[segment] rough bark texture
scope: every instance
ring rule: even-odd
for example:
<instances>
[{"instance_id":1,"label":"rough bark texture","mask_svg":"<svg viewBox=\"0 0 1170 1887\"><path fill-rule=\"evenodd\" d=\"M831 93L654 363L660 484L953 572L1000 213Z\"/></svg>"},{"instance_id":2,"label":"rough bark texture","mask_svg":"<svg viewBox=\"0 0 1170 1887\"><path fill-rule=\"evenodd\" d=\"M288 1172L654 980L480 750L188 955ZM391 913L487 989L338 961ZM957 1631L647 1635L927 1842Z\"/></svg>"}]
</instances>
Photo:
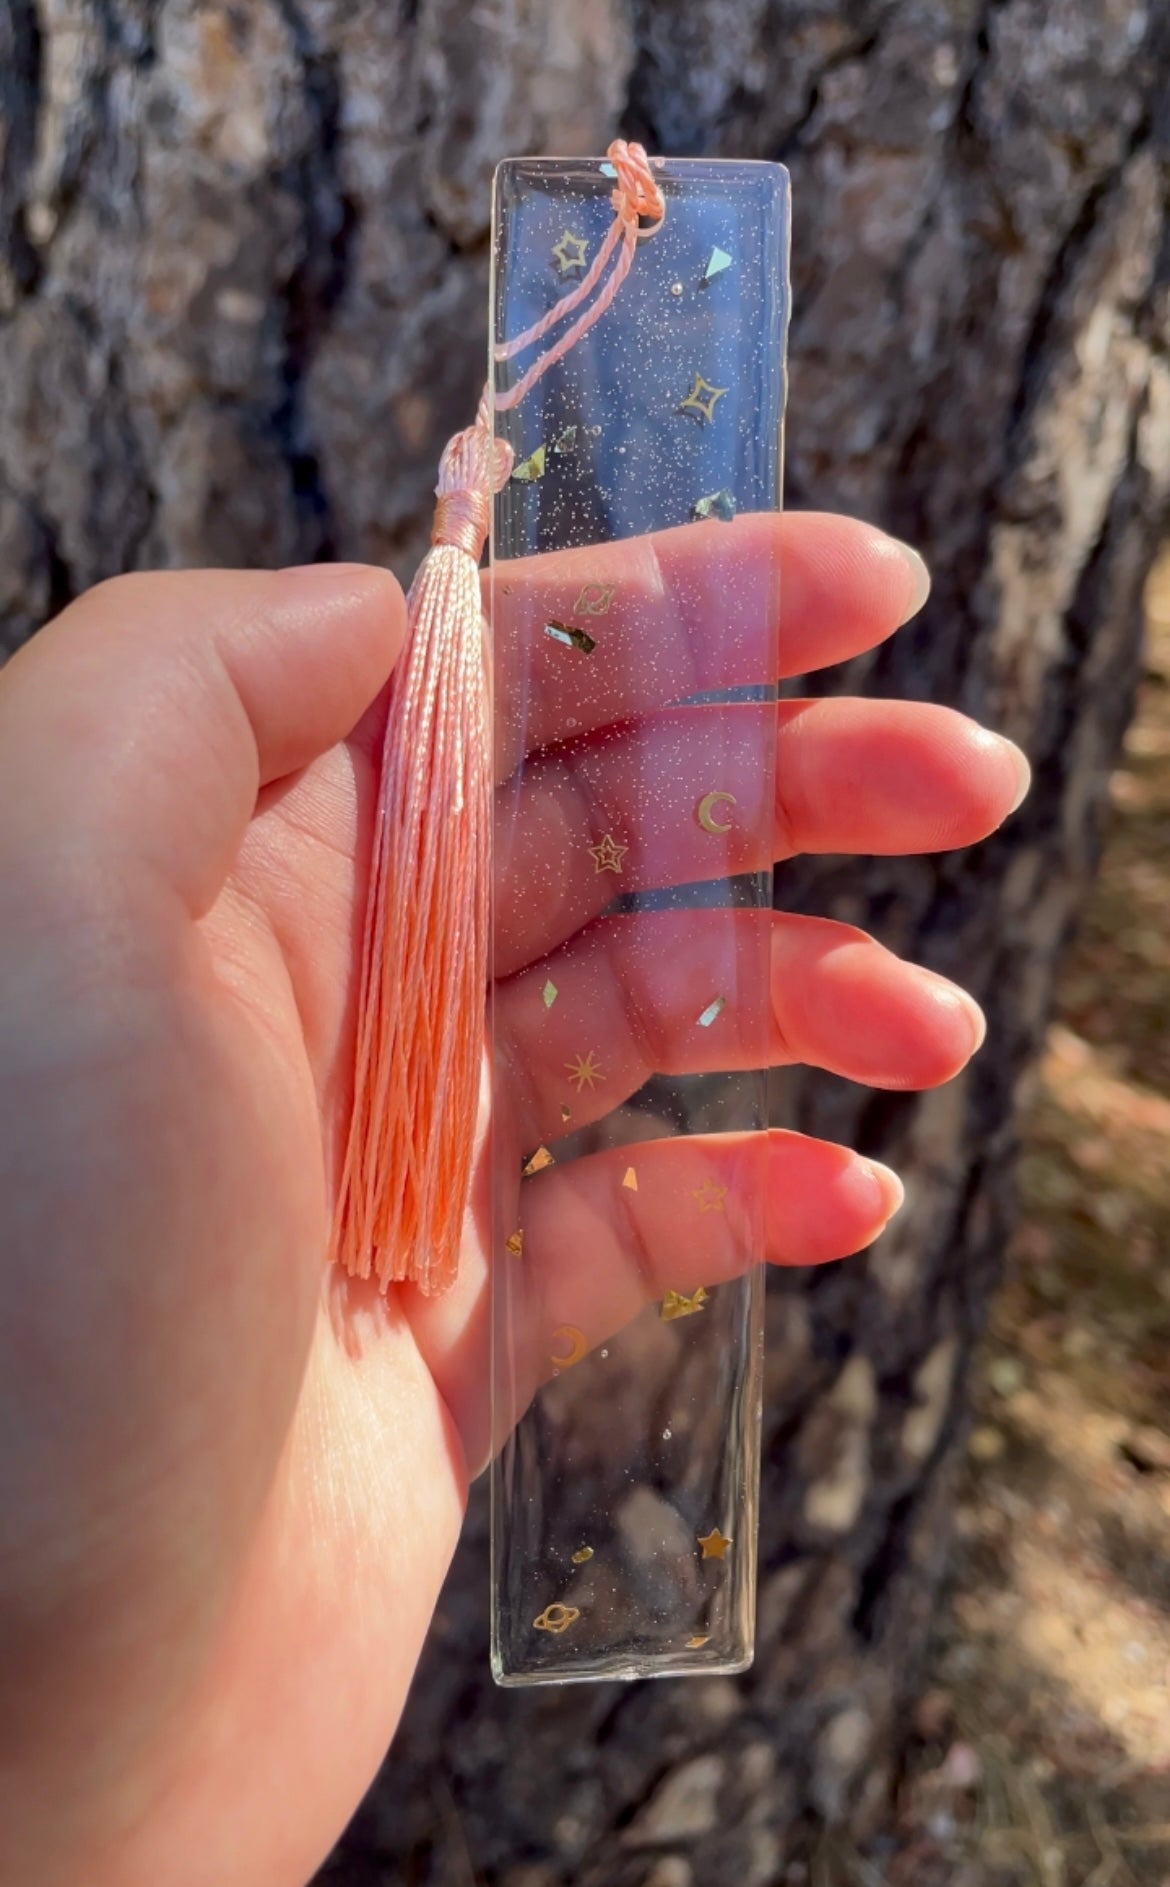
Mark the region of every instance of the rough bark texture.
<instances>
[{"instance_id":1,"label":"rough bark texture","mask_svg":"<svg viewBox=\"0 0 1170 1887\"><path fill-rule=\"evenodd\" d=\"M885 1155L907 1176L907 1208L868 1258L772 1290L759 1655L744 1680L499 1695L486 1677L484 1504L478 1497L394 1759L323 1877L333 1883L752 1887L780 1879L810 1817L843 1820L860 1839L878 1822L947 1559L949 1503L969 1362L1011 1221L1012 1096L1041 1036L1058 952L1092 863L1104 785L1129 709L1139 652L1139 598L1170 490L1169 35L1165 10L1133 0L843 0L615 0L0 0L0 635L10 647L87 584L124 568L203 562L255 564L337 555L412 564L442 439L470 413L482 371L490 168L504 152L598 150L618 128L666 151L781 157L792 167L796 212L789 490L792 503L856 510L924 546L935 570L935 595L921 620L835 685L949 701L1012 733L1037 765L1035 795L1001 838L967 856L785 867L784 901L867 924L891 945L969 983L989 1008L991 1040L965 1079L928 1098L874 1096L827 1078L794 1078L780 1098L786 1119Z\"/></svg>"}]
</instances>

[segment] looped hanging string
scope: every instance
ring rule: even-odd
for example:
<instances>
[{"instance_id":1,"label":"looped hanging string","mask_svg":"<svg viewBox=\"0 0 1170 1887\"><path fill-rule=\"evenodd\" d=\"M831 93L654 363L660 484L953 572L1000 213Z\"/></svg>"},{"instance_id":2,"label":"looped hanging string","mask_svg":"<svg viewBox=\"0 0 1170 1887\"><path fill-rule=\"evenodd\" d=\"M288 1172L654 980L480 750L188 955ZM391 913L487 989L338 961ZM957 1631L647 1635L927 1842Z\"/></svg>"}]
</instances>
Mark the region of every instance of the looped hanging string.
<instances>
[{"instance_id":1,"label":"looped hanging string","mask_svg":"<svg viewBox=\"0 0 1170 1887\"><path fill-rule=\"evenodd\" d=\"M492 499L511 475L513 447L493 434L491 409L508 410L604 315L629 271L638 242L661 226L666 205L642 146L615 141L607 154L616 174L613 222L584 280L527 332L495 350L498 363L524 352L579 309L577 319L510 390L495 395L485 386L474 424L450 439L440 462L432 543L409 591L407 644L391 679L362 950L351 1117L331 1237L331 1255L354 1276L413 1281L427 1294L444 1289L455 1276L468 1193L481 1067L487 962L491 774L479 561L490 524Z\"/></svg>"},{"instance_id":2,"label":"looped hanging string","mask_svg":"<svg viewBox=\"0 0 1170 1887\"><path fill-rule=\"evenodd\" d=\"M501 364L526 351L589 299L620 242L617 259L597 298L547 352L542 354L512 388L496 393L494 404L498 411L512 410L549 369L563 359L612 304L631 267L637 243L657 233L665 216L665 201L643 146L615 139L607 154L618 179L610 198L615 218L585 277L571 293L557 302L537 323L511 341L496 346L494 359Z\"/></svg>"}]
</instances>

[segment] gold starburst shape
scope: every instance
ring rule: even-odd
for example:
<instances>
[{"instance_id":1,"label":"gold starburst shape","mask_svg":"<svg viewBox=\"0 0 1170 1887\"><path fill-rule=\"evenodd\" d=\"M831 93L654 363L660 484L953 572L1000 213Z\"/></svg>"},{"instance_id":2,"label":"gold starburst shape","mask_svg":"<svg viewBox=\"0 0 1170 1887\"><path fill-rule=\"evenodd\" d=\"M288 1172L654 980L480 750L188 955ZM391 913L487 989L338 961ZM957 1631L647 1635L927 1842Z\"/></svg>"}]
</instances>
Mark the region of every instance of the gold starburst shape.
<instances>
[{"instance_id":1,"label":"gold starburst shape","mask_svg":"<svg viewBox=\"0 0 1170 1887\"><path fill-rule=\"evenodd\" d=\"M594 860L596 872L610 871L620 875L622 871L624 857L629 848L628 844L619 844L610 834L606 834L599 843L588 848Z\"/></svg>"},{"instance_id":2,"label":"gold starburst shape","mask_svg":"<svg viewBox=\"0 0 1170 1887\"><path fill-rule=\"evenodd\" d=\"M579 1094L587 1085L591 1090L597 1083L604 1080L605 1076L596 1059L596 1051L591 1051L585 1056L576 1056L573 1062L565 1064L571 1082L575 1082Z\"/></svg>"},{"instance_id":3,"label":"gold starburst shape","mask_svg":"<svg viewBox=\"0 0 1170 1887\"><path fill-rule=\"evenodd\" d=\"M723 1212L728 1188L720 1185L708 1177L692 1194L698 1205L701 1214L712 1211Z\"/></svg>"},{"instance_id":4,"label":"gold starburst shape","mask_svg":"<svg viewBox=\"0 0 1170 1887\"><path fill-rule=\"evenodd\" d=\"M677 409L681 413L693 413L700 423L707 423L713 420L716 404L730 389L726 387L717 387L706 381L701 374L696 373L692 387Z\"/></svg>"},{"instance_id":5,"label":"gold starburst shape","mask_svg":"<svg viewBox=\"0 0 1170 1887\"><path fill-rule=\"evenodd\" d=\"M701 1311L708 1300L708 1292L701 1284L692 1295L688 1295L672 1290L668 1290L661 1305L660 1316L663 1321L672 1321L696 1314Z\"/></svg>"},{"instance_id":6,"label":"gold starburst shape","mask_svg":"<svg viewBox=\"0 0 1170 1887\"><path fill-rule=\"evenodd\" d=\"M725 1536L716 1526L708 1536L697 1536L702 1559L715 1559L724 1560L732 1541L731 1536Z\"/></svg>"},{"instance_id":7,"label":"gold starburst shape","mask_svg":"<svg viewBox=\"0 0 1170 1887\"><path fill-rule=\"evenodd\" d=\"M575 269L584 269L588 251L587 241L571 232L566 228L558 242L553 248L552 254L562 276Z\"/></svg>"}]
</instances>

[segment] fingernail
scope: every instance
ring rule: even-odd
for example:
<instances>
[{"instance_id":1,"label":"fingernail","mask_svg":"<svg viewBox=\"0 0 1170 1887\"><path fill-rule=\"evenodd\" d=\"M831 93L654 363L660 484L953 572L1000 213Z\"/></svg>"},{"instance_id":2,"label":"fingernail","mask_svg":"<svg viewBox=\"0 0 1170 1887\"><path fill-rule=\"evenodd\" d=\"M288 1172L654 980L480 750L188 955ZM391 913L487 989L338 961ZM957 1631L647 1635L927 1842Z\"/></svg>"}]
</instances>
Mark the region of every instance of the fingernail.
<instances>
[{"instance_id":1,"label":"fingernail","mask_svg":"<svg viewBox=\"0 0 1170 1887\"><path fill-rule=\"evenodd\" d=\"M912 588L899 624L908 621L921 610L930 593L931 579L929 570L923 558L915 548L901 540L891 537L889 541L903 557L912 574Z\"/></svg>"},{"instance_id":2,"label":"fingernail","mask_svg":"<svg viewBox=\"0 0 1170 1887\"><path fill-rule=\"evenodd\" d=\"M1018 809L1030 789L1032 778L1030 763L1021 748L1007 737L997 736L1002 744L1009 752L1016 770L1018 782L1016 795L1009 810L1011 814Z\"/></svg>"},{"instance_id":3,"label":"fingernail","mask_svg":"<svg viewBox=\"0 0 1170 1887\"><path fill-rule=\"evenodd\" d=\"M897 1173L881 1162L868 1158L863 1158L860 1163L866 1168L878 1187L881 1195L883 1216L878 1229L883 1229L897 1213L903 1203L905 1194L903 1185Z\"/></svg>"},{"instance_id":4,"label":"fingernail","mask_svg":"<svg viewBox=\"0 0 1170 1887\"><path fill-rule=\"evenodd\" d=\"M986 1018L979 1004L963 990L954 991L971 1024L973 1038L969 1054L974 1055L982 1046L986 1038L987 1030Z\"/></svg>"},{"instance_id":5,"label":"fingernail","mask_svg":"<svg viewBox=\"0 0 1170 1887\"><path fill-rule=\"evenodd\" d=\"M334 584L350 579L356 574L367 572L370 566L351 562L315 562L305 564L281 567L279 575L294 577L300 580L314 580Z\"/></svg>"}]
</instances>

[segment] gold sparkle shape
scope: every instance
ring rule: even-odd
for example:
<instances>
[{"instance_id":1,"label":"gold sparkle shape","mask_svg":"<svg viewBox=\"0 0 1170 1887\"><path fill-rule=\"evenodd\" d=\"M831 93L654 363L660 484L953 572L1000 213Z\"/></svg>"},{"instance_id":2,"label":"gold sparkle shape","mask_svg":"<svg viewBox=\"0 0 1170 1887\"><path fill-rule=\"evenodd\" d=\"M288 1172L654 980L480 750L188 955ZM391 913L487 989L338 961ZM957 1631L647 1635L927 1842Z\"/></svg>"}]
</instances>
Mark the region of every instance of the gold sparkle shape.
<instances>
[{"instance_id":1,"label":"gold sparkle shape","mask_svg":"<svg viewBox=\"0 0 1170 1887\"><path fill-rule=\"evenodd\" d=\"M691 1296L668 1289L659 1313L662 1321L672 1321L691 1316L701 1311L708 1300L708 1292L701 1284Z\"/></svg>"},{"instance_id":2,"label":"gold sparkle shape","mask_svg":"<svg viewBox=\"0 0 1170 1887\"><path fill-rule=\"evenodd\" d=\"M574 1565L580 1565L586 1563L594 1557L594 1548L585 1544L572 1554L571 1558Z\"/></svg>"},{"instance_id":3,"label":"gold sparkle shape","mask_svg":"<svg viewBox=\"0 0 1170 1887\"><path fill-rule=\"evenodd\" d=\"M521 1257L523 1250L524 1233L522 1229L516 1229L505 1241L507 1252L516 1257Z\"/></svg>"},{"instance_id":4,"label":"gold sparkle shape","mask_svg":"<svg viewBox=\"0 0 1170 1887\"><path fill-rule=\"evenodd\" d=\"M692 387L677 409L681 413L694 414L701 424L713 421L715 407L719 399L729 391L728 387L719 388L706 381L701 374L696 373Z\"/></svg>"},{"instance_id":5,"label":"gold sparkle shape","mask_svg":"<svg viewBox=\"0 0 1170 1887\"><path fill-rule=\"evenodd\" d=\"M564 1369L572 1367L579 1363L587 1353L588 1343L584 1333L577 1326L562 1325L555 1328L552 1334L554 1341L564 1340L569 1346L566 1354L560 1355L550 1352L549 1359L557 1369Z\"/></svg>"},{"instance_id":6,"label":"gold sparkle shape","mask_svg":"<svg viewBox=\"0 0 1170 1887\"><path fill-rule=\"evenodd\" d=\"M525 459L514 465L511 475L512 479L519 482L533 482L543 477L545 471L546 455L546 448L543 442Z\"/></svg>"},{"instance_id":7,"label":"gold sparkle shape","mask_svg":"<svg viewBox=\"0 0 1170 1887\"><path fill-rule=\"evenodd\" d=\"M604 1072L596 1061L596 1051L591 1051L584 1057L577 1055L573 1062L565 1064L571 1082L575 1082L579 1094L587 1085L591 1090L597 1083L605 1079Z\"/></svg>"},{"instance_id":8,"label":"gold sparkle shape","mask_svg":"<svg viewBox=\"0 0 1170 1887\"><path fill-rule=\"evenodd\" d=\"M548 1605L533 1622L535 1629L559 1635L569 1628L580 1616L580 1609L558 1602Z\"/></svg>"},{"instance_id":9,"label":"gold sparkle shape","mask_svg":"<svg viewBox=\"0 0 1170 1887\"><path fill-rule=\"evenodd\" d=\"M691 515L693 520L700 521L712 518L725 522L733 521L737 511L737 504L733 493L726 487L698 498L692 507Z\"/></svg>"},{"instance_id":10,"label":"gold sparkle shape","mask_svg":"<svg viewBox=\"0 0 1170 1887\"><path fill-rule=\"evenodd\" d=\"M702 1559L725 1559L728 1549L732 1543L731 1537L723 1535L716 1526L708 1536L698 1536Z\"/></svg>"},{"instance_id":11,"label":"gold sparkle shape","mask_svg":"<svg viewBox=\"0 0 1170 1887\"><path fill-rule=\"evenodd\" d=\"M559 993L556 985L549 978L544 985L541 993L544 1005L549 1010L556 1000Z\"/></svg>"},{"instance_id":12,"label":"gold sparkle shape","mask_svg":"<svg viewBox=\"0 0 1170 1887\"><path fill-rule=\"evenodd\" d=\"M690 1649L697 1649L706 1645L710 1640L710 1634L706 1635L694 1635L687 1640L685 1648Z\"/></svg>"},{"instance_id":13,"label":"gold sparkle shape","mask_svg":"<svg viewBox=\"0 0 1170 1887\"><path fill-rule=\"evenodd\" d=\"M562 1103L560 1109L562 1121L567 1123L571 1117L571 1113L567 1104Z\"/></svg>"},{"instance_id":14,"label":"gold sparkle shape","mask_svg":"<svg viewBox=\"0 0 1170 1887\"><path fill-rule=\"evenodd\" d=\"M616 584L590 580L583 585L574 607L575 613L581 613L595 616L607 614L611 606L616 588Z\"/></svg>"},{"instance_id":15,"label":"gold sparkle shape","mask_svg":"<svg viewBox=\"0 0 1170 1887\"><path fill-rule=\"evenodd\" d=\"M702 796L696 804L695 816L701 828L712 834L722 834L732 829L732 821L722 822L714 816L714 809L717 804L723 803L733 806L737 804L736 797L730 792L715 790Z\"/></svg>"},{"instance_id":16,"label":"gold sparkle shape","mask_svg":"<svg viewBox=\"0 0 1170 1887\"><path fill-rule=\"evenodd\" d=\"M587 848L594 859L596 872L610 871L620 875L622 871L622 863L629 846L615 841L612 835L606 834L598 844Z\"/></svg>"},{"instance_id":17,"label":"gold sparkle shape","mask_svg":"<svg viewBox=\"0 0 1170 1887\"><path fill-rule=\"evenodd\" d=\"M552 254L562 275L574 269L584 269L588 250L587 241L571 232L566 228L557 244L553 247Z\"/></svg>"},{"instance_id":18,"label":"gold sparkle shape","mask_svg":"<svg viewBox=\"0 0 1170 1887\"><path fill-rule=\"evenodd\" d=\"M564 646L573 648L585 655L591 655L597 646L596 640L583 629L556 619L551 619L544 624L544 632L548 637Z\"/></svg>"},{"instance_id":19,"label":"gold sparkle shape","mask_svg":"<svg viewBox=\"0 0 1170 1887\"><path fill-rule=\"evenodd\" d=\"M725 1007L727 1000L725 996L719 995L710 1002L697 1019L699 1026L707 1028L713 1024Z\"/></svg>"},{"instance_id":20,"label":"gold sparkle shape","mask_svg":"<svg viewBox=\"0 0 1170 1887\"><path fill-rule=\"evenodd\" d=\"M626 1171L621 1182L623 1188L636 1192L638 1191L638 1181L635 1167L631 1166L626 1169Z\"/></svg>"},{"instance_id":21,"label":"gold sparkle shape","mask_svg":"<svg viewBox=\"0 0 1170 1887\"><path fill-rule=\"evenodd\" d=\"M555 1163L554 1157L547 1147L540 1146L523 1166L521 1175L528 1176L540 1172Z\"/></svg>"},{"instance_id":22,"label":"gold sparkle shape","mask_svg":"<svg viewBox=\"0 0 1170 1887\"><path fill-rule=\"evenodd\" d=\"M701 1214L711 1211L723 1212L728 1188L720 1185L708 1177L692 1194L698 1205Z\"/></svg>"}]
</instances>

